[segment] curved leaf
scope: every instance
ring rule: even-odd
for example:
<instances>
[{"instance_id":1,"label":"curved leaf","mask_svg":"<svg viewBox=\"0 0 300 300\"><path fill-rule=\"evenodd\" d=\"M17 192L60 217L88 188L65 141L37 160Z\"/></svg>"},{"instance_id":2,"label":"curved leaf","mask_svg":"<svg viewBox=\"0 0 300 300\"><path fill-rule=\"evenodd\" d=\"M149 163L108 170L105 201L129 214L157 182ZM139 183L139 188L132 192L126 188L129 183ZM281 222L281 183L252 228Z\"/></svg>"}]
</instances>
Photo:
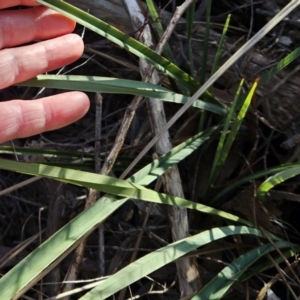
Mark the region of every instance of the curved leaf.
<instances>
[{"instance_id":1,"label":"curved leaf","mask_svg":"<svg viewBox=\"0 0 300 300\"><path fill-rule=\"evenodd\" d=\"M201 212L218 216L228 220L252 226L250 222L229 213L215 209L211 207L197 203L178 197L156 192L146 188L138 184L108 176L70 169L67 169L51 166L41 164L16 162L3 159L0 159L0 166L2 169L14 171L30 175L45 177L80 186L91 188L113 195L122 197L138 199L161 204L175 205L201 211Z\"/></svg>"},{"instance_id":2,"label":"curved leaf","mask_svg":"<svg viewBox=\"0 0 300 300\"><path fill-rule=\"evenodd\" d=\"M187 102L190 98L181 94L177 94L163 87L149 83L130 80L105 77L90 76L70 75L38 75L37 77L21 83L16 84L19 86L43 87L67 90L76 90L90 92L121 94L127 94L136 95L144 97L155 98L174 103L183 104ZM200 100L196 100L193 105L195 107L222 115L226 114L227 110L217 105Z\"/></svg>"},{"instance_id":3,"label":"curved leaf","mask_svg":"<svg viewBox=\"0 0 300 300\"><path fill-rule=\"evenodd\" d=\"M101 282L98 286L84 296L80 298L82 300L105 299L115 293L163 266L181 257L189 252L216 240L236 234L246 235L250 234L255 236L262 237L262 235L260 231L256 229L243 226L228 226L226 227L214 228L173 243L144 256L116 273L106 280ZM200 298L205 300L210 298Z\"/></svg>"},{"instance_id":4,"label":"curved leaf","mask_svg":"<svg viewBox=\"0 0 300 300\"><path fill-rule=\"evenodd\" d=\"M1 299L10 299L21 295L48 272L52 268L68 254L83 239L108 216L123 204L128 198L117 200L115 196L107 195L96 201L96 203L80 214L35 250L0 279ZM199 134L178 146L168 153L144 168L129 179L134 183L149 184L159 176L167 169L191 153L202 143L206 140L215 129L215 127L203 133ZM97 175L92 173L73 171L67 169L57 168L53 174L52 167L46 168L41 165L42 170L44 170L46 176L54 176L53 179L64 178L68 172L71 177L67 182L78 184L77 179L90 180L89 175ZM0 168L23 172L27 174L35 173L39 168L39 164L31 164L17 163L10 161L0 160ZM118 183L118 180L110 182L117 185L121 183L125 188L132 185L130 182L122 181ZM99 181L101 177L94 177L96 185ZM209 211L214 209L202 206ZM16 282L13 286L9 282ZM201 209L200 205L196 206ZM105 178L109 181L111 179Z\"/></svg>"},{"instance_id":5,"label":"curved leaf","mask_svg":"<svg viewBox=\"0 0 300 300\"><path fill-rule=\"evenodd\" d=\"M196 296L191 299L195 300L214 300L221 299L227 291L251 265L264 255L274 250L275 250L272 244L265 244L254 249L242 255L232 263L215 276L215 278L208 283ZM290 247L291 243L284 241L279 241L274 244L280 249Z\"/></svg>"},{"instance_id":6,"label":"curved leaf","mask_svg":"<svg viewBox=\"0 0 300 300\"><path fill-rule=\"evenodd\" d=\"M282 164L282 165L271 168L251 174L231 184L226 188L219 192L218 193L210 202L211 204L214 203L228 193L233 190L237 187L243 184L248 183L252 180L253 180L276 173L282 171L295 167L300 167L300 163L289 163L285 164Z\"/></svg>"},{"instance_id":7,"label":"curved leaf","mask_svg":"<svg viewBox=\"0 0 300 300\"><path fill-rule=\"evenodd\" d=\"M265 200L265 195L266 197L267 192L275 186L287 180L300 174L300 166L295 166L297 167L291 167L272 176L262 183L258 189L257 193L259 197L262 201Z\"/></svg>"},{"instance_id":8,"label":"curved leaf","mask_svg":"<svg viewBox=\"0 0 300 300\"><path fill-rule=\"evenodd\" d=\"M125 34L114 27L91 15L83 11L78 8L60 0L36 0L40 3L49 7L74 20L78 23L104 37L129 51L140 58L144 59L161 71L180 82L183 86L187 87L193 91L196 91L200 86L198 82L174 64L172 63L138 41ZM213 96L209 93L205 92L205 97L214 100Z\"/></svg>"}]
</instances>

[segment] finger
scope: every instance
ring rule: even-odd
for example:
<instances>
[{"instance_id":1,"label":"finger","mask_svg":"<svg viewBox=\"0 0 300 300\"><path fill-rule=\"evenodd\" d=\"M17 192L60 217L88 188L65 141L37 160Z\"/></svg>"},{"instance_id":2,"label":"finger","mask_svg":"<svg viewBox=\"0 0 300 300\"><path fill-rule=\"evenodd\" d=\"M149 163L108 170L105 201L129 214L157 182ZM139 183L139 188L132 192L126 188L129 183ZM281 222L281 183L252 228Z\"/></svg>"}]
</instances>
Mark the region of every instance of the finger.
<instances>
[{"instance_id":1,"label":"finger","mask_svg":"<svg viewBox=\"0 0 300 300\"><path fill-rule=\"evenodd\" d=\"M0 143L18 138L22 138L37 134L46 131L57 129L67 125L81 118L88 110L90 102L86 94L79 92L69 92L41 99L28 101L16 100L0 103L0 118L1 122L0 139Z\"/></svg>"},{"instance_id":2,"label":"finger","mask_svg":"<svg viewBox=\"0 0 300 300\"><path fill-rule=\"evenodd\" d=\"M82 40L78 35L72 34L68 34L68 35L45 41L32 45L9 49L0 50L0 89L22 81L24 81L39 74L59 68L76 60L80 57L83 52L83 48L84 48Z\"/></svg>"},{"instance_id":3,"label":"finger","mask_svg":"<svg viewBox=\"0 0 300 300\"><path fill-rule=\"evenodd\" d=\"M60 36L72 32L75 27L75 22L56 12L45 7L17 10L10 10L0 11L0 48L5 48L27 43L33 40L40 39L47 39Z\"/></svg>"},{"instance_id":4,"label":"finger","mask_svg":"<svg viewBox=\"0 0 300 300\"><path fill-rule=\"evenodd\" d=\"M40 4L33 0L8 0L4 1L1 1L0 4L0 9L4 8L11 7L19 5L31 6L35 6L40 5Z\"/></svg>"}]
</instances>

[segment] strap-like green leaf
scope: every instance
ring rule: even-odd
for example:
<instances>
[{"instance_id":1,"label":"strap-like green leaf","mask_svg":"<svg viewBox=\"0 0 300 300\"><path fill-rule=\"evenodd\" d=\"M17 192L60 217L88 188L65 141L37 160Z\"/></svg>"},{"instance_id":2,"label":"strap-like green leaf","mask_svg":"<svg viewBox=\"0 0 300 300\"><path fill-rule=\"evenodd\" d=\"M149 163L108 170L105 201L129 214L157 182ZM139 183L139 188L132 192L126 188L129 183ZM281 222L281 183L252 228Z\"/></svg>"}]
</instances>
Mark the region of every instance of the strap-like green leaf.
<instances>
[{"instance_id":1,"label":"strap-like green leaf","mask_svg":"<svg viewBox=\"0 0 300 300\"><path fill-rule=\"evenodd\" d=\"M294 166L296 167L291 167L276 174L264 181L260 186L257 193L259 197L262 201L265 201L265 197L268 191L274 187L275 186L283 182L300 174L300 166Z\"/></svg>"},{"instance_id":2,"label":"strap-like green leaf","mask_svg":"<svg viewBox=\"0 0 300 300\"><path fill-rule=\"evenodd\" d=\"M1 299L6 300L20 295L46 274L53 266L62 259L89 233L125 202L128 198L117 200L115 196L109 195L103 197L92 206L80 214L60 230L56 233L0 279L0 283ZM0 160L0 168L30 174L41 175L66 182L88 186L89 181L95 189L106 186L105 190L123 193L127 190L127 194L138 187L147 191L144 187L137 185L140 183L145 185L150 183L163 173L167 169L181 160L192 152L211 135L215 128L213 128L203 133L199 134L178 146L171 151L138 172L130 178L130 182L96 174L36 164L25 163L21 163L5 160ZM208 207L188 201L184 204L188 204L190 208L203 210L203 212L212 213L219 212L212 208ZM167 197L167 195L157 194L157 200L161 203L167 201L172 205L181 204L176 200ZM221 211L219 215L232 220L239 221L252 225L248 222L231 215ZM17 283L11 286L11 282ZM141 194L137 196L140 198Z\"/></svg>"},{"instance_id":3,"label":"strap-like green leaf","mask_svg":"<svg viewBox=\"0 0 300 300\"><path fill-rule=\"evenodd\" d=\"M158 269L188 253L193 250L217 240L226 237L236 234L243 235L248 235L250 234L255 236L262 237L262 235L260 231L256 229L243 226L229 226L227 227L214 228L196 235L173 243L144 256L138 260L132 263L109 278L101 283L95 288L80 299L82 300L105 299L120 290ZM205 300L210 298L198 298Z\"/></svg>"},{"instance_id":4,"label":"strap-like green leaf","mask_svg":"<svg viewBox=\"0 0 300 300\"><path fill-rule=\"evenodd\" d=\"M199 292L196 296L191 299L195 300L214 300L221 299L228 290L248 268L260 258L271 251L275 250L272 244L266 244L253 249L246 253L238 257L235 261L225 268ZM284 241L279 241L274 244L280 249L283 248L291 247L291 243Z\"/></svg>"},{"instance_id":5,"label":"strap-like green leaf","mask_svg":"<svg viewBox=\"0 0 300 300\"><path fill-rule=\"evenodd\" d=\"M114 27L72 5L60 0L36 0L40 3L49 7L74 20L78 23L106 38L116 44L124 48L140 58L144 59L161 71L173 78L192 91L196 91L200 86L196 80L180 69L180 68L138 41L125 34ZM213 96L209 93L205 92L204 96L213 100Z\"/></svg>"},{"instance_id":6,"label":"strap-like green leaf","mask_svg":"<svg viewBox=\"0 0 300 300\"><path fill-rule=\"evenodd\" d=\"M185 104L189 99L189 97L179 94L177 94L163 87L149 83L123 79L111 78L107 77L87 76L65 75L40 75L35 78L29 80L18 84L18 85L22 86L43 87L67 90L76 90L90 92L121 94L128 94L151 98L155 98L170 102L181 104ZM193 105L195 107L222 115L226 115L226 109L211 103L200 100L196 100Z\"/></svg>"}]
</instances>

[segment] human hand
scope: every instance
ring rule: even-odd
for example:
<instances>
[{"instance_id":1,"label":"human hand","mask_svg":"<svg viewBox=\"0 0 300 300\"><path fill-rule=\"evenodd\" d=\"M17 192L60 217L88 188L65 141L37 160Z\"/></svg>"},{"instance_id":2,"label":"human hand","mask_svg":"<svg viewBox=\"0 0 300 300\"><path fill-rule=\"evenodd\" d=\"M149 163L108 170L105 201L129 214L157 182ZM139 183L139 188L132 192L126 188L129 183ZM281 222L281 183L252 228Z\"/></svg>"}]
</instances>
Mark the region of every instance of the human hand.
<instances>
[{"instance_id":1,"label":"human hand","mask_svg":"<svg viewBox=\"0 0 300 300\"><path fill-rule=\"evenodd\" d=\"M0 10L0 89L31 78L39 74L59 68L76 60L80 57L83 51L83 40L77 35L69 33L74 30L75 22L45 7L36 7L22 10ZM79 92L69 92L32 101L14 100L0 103L0 143L17 138L25 137L65 126L81 118L87 111L89 107L89 100L86 94ZM37 6L38 4L33 0L8 0L0 2L0 9L20 5ZM15 47L22 44L37 40L46 40L35 44L19 47Z\"/></svg>"}]
</instances>

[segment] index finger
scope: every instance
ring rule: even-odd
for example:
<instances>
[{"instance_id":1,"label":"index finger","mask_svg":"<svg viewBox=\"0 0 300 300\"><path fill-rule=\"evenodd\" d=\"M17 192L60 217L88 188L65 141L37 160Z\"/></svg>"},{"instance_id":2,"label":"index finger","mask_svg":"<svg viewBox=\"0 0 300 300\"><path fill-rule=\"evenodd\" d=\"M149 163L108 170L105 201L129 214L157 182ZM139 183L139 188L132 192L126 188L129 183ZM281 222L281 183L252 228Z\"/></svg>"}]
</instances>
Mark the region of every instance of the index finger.
<instances>
[{"instance_id":1,"label":"index finger","mask_svg":"<svg viewBox=\"0 0 300 300\"><path fill-rule=\"evenodd\" d=\"M19 5L32 6L36 6L40 5L40 4L33 0L8 0L4 1L0 1L0 9L7 8L7 7L11 7Z\"/></svg>"}]
</instances>

